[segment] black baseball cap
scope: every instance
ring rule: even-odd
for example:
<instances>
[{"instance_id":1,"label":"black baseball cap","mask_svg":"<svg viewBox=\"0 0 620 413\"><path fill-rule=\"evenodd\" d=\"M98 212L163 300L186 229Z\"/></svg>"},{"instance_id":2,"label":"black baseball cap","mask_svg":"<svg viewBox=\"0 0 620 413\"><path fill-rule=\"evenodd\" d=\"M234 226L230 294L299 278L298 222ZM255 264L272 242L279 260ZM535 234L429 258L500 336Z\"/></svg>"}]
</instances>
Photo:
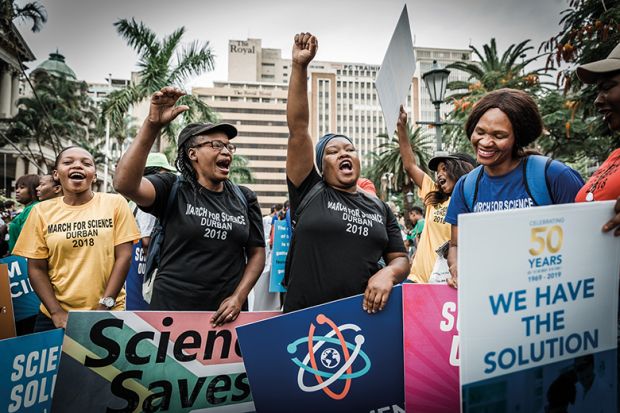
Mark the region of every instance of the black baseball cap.
<instances>
[{"instance_id":1,"label":"black baseball cap","mask_svg":"<svg viewBox=\"0 0 620 413\"><path fill-rule=\"evenodd\" d=\"M434 157L429 160L428 165L429 169L433 171L437 171L437 168L440 162L449 159L453 159L463 161L470 163L474 168L476 165L476 161L473 157L468 154L464 153L452 153L450 154L446 152L437 152Z\"/></svg>"},{"instance_id":2,"label":"black baseball cap","mask_svg":"<svg viewBox=\"0 0 620 413\"><path fill-rule=\"evenodd\" d=\"M180 132L177 144L179 148L182 147L185 142L192 137L215 132L223 132L231 139L237 136L237 129L233 125L226 123L220 123L216 124L210 123L190 123Z\"/></svg>"}]
</instances>

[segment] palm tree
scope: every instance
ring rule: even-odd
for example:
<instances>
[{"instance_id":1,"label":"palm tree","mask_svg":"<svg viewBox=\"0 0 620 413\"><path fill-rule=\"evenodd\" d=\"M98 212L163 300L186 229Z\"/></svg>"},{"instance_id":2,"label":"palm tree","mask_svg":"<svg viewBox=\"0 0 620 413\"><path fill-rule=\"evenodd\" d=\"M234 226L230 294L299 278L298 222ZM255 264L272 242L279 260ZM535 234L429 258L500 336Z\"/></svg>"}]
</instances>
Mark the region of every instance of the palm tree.
<instances>
[{"instance_id":1,"label":"palm tree","mask_svg":"<svg viewBox=\"0 0 620 413\"><path fill-rule=\"evenodd\" d=\"M229 178L232 182L236 184L247 183L252 183L254 180L252 172L248 165L249 161L244 157L240 155L235 155L230 166Z\"/></svg>"},{"instance_id":2,"label":"palm tree","mask_svg":"<svg viewBox=\"0 0 620 413\"><path fill-rule=\"evenodd\" d=\"M32 25L31 29L33 32L37 32L41 30L42 26L47 20L47 14L45 8L38 2L32 2L19 6L15 0L0 0L1 20L1 26L4 28L9 28L13 22L20 20L29 21Z\"/></svg>"},{"instance_id":3,"label":"palm tree","mask_svg":"<svg viewBox=\"0 0 620 413\"><path fill-rule=\"evenodd\" d=\"M372 165L367 172L368 178L372 180L375 184L381 182L382 176L386 173L393 173L394 179L394 191L405 193L411 191L414 185L404 170L398 142L398 138L394 136L390 139L386 133L377 135L377 136L386 140L376 148L375 152L370 155L373 157ZM409 140L418 164L424 171L428 173L427 163L431 156L432 152L432 137L425 133L423 129L419 127L413 128L407 124Z\"/></svg>"},{"instance_id":4,"label":"palm tree","mask_svg":"<svg viewBox=\"0 0 620 413\"><path fill-rule=\"evenodd\" d=\"M447 84L447 89L456 91L467 90L463 92L453 93L449 98L458 99L474 95L478 96L493 90L506 87L532 91L540 88L540 77L545 75L543 68L525 72L525 67L537 60L540 56L526 58L527 52L533 49L533 46L528 46L529 39L517 44L513 44L499 57L496 42L493 37L489 44L483 45L484 55L475 47L470 45L470 48L480 61L476 62L459 61L449 64L446 68L460 70L470 75L468 81L453 81Z\"/></svg>"},{"instance_id":5,"label":"palm tree","mask_svg":"<svg viewBox=\"0 0 620 413\"><path fill-rule=\"evenodd\" d=\"M201 44L195 41L184 47L180 45L186 28L182 27L162 39L158 40L154 31L132 18L131 20L121 19L114 24L120 36L138 53L139 61L138 81L125 88L111 93L103 105L103 112L110 120L112 124L121 125L130 107L146 99L155 92L166 86L176 86L182 88L183 84L191 77L213 69L214 61L209 42ZM214 121L214 115L206 104L193 95L186 95L178 103L190 105L190 110L184 114L185 118L193 119L200 117L202 121ZM162 132L173 144L176 140L172 128L169 124Z\"/></svg>"}]
</instances>

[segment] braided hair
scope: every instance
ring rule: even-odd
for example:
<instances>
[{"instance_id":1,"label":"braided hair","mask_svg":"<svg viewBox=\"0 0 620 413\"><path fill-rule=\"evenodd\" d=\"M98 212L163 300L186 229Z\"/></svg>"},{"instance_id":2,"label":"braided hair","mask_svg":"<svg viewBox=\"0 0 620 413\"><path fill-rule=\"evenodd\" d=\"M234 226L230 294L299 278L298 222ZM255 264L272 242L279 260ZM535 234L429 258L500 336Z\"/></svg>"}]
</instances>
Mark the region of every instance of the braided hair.
<instances>
[{"instance_id":1,"label":"braided hair","mask_svg":"<svg viewBox=\"0 0 620 413\"><path fill-rule=\"evenodd\" d=\"M196 136L193 136L185 141L182 146L178 148L177 157L175 161L175 165L177 169L181 174L184 180L190 184L193 190L195 195L199 192L202 187L198 182L196 172L189 157L188 152L191 147L195 145L196 141Z\"/></svg>"}]
</instances>

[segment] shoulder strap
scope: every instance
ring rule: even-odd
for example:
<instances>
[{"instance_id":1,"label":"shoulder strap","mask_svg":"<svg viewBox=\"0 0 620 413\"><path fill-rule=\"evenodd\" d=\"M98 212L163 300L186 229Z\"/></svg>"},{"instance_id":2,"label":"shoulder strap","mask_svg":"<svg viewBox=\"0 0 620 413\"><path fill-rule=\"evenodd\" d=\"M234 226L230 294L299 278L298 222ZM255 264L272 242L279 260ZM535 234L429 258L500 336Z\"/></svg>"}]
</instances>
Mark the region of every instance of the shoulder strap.
<instances>
[{"instance_id":1,"label":"shoulder strap","mask_svg":"<svg viewBox=\"0 0 620 413\"><path fill-rule=\"evenodd\" d=\"M308 192L294 212L294 216L291 217L291 223L294 229L302 212L305 208L319 193L319 192L325 188L325 184L323 180L321 180L314 185Z\"/></svg>"},{"instance_id":2,"label":"shoulder strap","mask_svg":"<svg viewBox=\"0 0 620 413\"><path fill-rule=\"evenodd\" d=\"M483 165L480 165L465 176L462 188L463 188L463 198L468 209L471 213L473 211L474 205L477 198L478 188L480 179L483 175Z\"/></svg>"},{"instance_id":3,"label":"shoulder strap","mask_svg":"<svg viewBox=\"0 0 620 413\"><path fill-rule=\"evenodd\" d=\"M532 199L535 205L539 206L550 205L554 203L547 176L547 171L552 161L551 158L539 155L530 155L525 159L523 164L524 172L524 180L527 193Z\"/></svg>"},{"instance_id":4,"label":"shoulder strap","mask_svg":"<svg viewBox=\"0 0 620 413\"><path fill-rule=\"evenodd\" d=\"M228 182L236 196L237 196L246 210L247 213L248 207L248 203L244 193L243 192L238 185L237 185L229 180Z\"/></svg>"},{"instance_id":5,"label":"shoulder strap","mask_svg":"<svg viewBox=\"0 0 620 413\"><path fill-rule=\"evenodd\" d=\"M176 200L178 189L183 178L177 175L167 199L166 209L162 215L160 221L162 227L165 226L165 222L166 222L173 204Z\"/></svg>"}]
</instances>

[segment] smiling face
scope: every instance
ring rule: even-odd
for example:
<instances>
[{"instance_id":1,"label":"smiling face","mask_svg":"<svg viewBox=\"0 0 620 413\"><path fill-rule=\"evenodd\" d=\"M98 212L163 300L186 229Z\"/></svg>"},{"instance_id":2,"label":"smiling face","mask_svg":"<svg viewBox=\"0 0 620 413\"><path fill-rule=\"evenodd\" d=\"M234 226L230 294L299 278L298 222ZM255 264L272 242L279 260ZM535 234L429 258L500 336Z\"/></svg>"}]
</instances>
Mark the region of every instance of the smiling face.
<instances>
[{"instance_id":1,"label":"smiling face","mask_svg":"<svg viewBox=\"0 0 620 413\"><path fill-rule=\"evenodd\" d=\"M511 122L506 114L498 108L492 108L485 112L476 125L471 136L471 142L476 153L477 163L484 165L485 169L489 175L502 175L510 171L518 164L519 160L515 155L515 148L516 142Z\"/></svg>"},{"instance_id":2,"label":"smiling face","mask_svg":"<svg viewBox=\"0 0 620 413\"><path fill-rule=\"evenodd\" d=\"M55 180L59 181L65 194L69 193L74 194L80 194L91 190L92 183L96 178L96 169L94 160L92 156L89 152L81 148L75 147L65 150L60 156L53 174Z\"/></svg>"},{"instance_id":3,"label":"smiling face","mask_svg":"<svg viewBox=\"0 0 620 413\"><path fill-rule=\"evenodd\" d=\"M326 183L334 188L350 192L355 192L357 185L357 181L360 175L360 161L355 147L348 139L341 137L337 137L330 140L327 144L324 150L322 165L323 165L323 176Z\"/></svg>"},{"instance_id":4,"label":"smiling face","mask_svg":"<svg viewBox=\"0 0 620 413\"><path fill-rule=\"evenodd\" d=\"M620 130L620 73L616 73L602 78L597 82L598 95L594 102L598 112L602 114L605 121L611 130L616 131Z\"/></svg>"},{"instance_id":5,"label":"smiling face","mask_svg":"<svg viewBox=\"0 0 620 413\"><path fill-rule=\"evenodd\" d=\"M448 170L445 162L439 162L436 173L436 182L442 191L447 194L451 194L452 191L456 183L454 179L451 176Z\"/></svg>"},{"instance_id":6,"label":"smiling face","mask_svg":"<svg viewBox=\"0 0 620 413\"><path fill-rule=\"evenodd\" d=\"M223 187L223 182L228 178L233 157L233 154L225 147L220 150L212 147L212 141L220 141L225 146L229 144L229 138L224 132L214 132L209 134L197 136L192 138L191 145L187 152L196 173L199 182L204 186L211 190L220 191Z\"/></svg>"}]
</instances>

